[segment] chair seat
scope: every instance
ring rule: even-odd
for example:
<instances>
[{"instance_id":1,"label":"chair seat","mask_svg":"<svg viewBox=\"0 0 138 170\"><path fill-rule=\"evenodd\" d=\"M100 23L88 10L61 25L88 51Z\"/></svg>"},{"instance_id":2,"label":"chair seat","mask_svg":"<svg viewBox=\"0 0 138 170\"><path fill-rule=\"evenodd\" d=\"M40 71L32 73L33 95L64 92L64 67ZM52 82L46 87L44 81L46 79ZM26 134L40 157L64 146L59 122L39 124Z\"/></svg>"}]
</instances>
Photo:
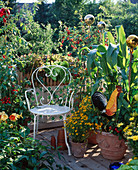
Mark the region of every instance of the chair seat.
<instances>
[{"instance_id":1,"label":"chair seat","mask_svg":"<svg viewBox=\"0 0 138 170\"><path fill-rule=\"evenodd\" d=\"M32 109L29 110L34 114L43 115L51 115L49 116L54 115L52 116L56 115L60 115L68 113L70 110L70 108L66 106L52 105L46 105L42 106L39 106L35 107Z\"/></svg>"}]
</instances>

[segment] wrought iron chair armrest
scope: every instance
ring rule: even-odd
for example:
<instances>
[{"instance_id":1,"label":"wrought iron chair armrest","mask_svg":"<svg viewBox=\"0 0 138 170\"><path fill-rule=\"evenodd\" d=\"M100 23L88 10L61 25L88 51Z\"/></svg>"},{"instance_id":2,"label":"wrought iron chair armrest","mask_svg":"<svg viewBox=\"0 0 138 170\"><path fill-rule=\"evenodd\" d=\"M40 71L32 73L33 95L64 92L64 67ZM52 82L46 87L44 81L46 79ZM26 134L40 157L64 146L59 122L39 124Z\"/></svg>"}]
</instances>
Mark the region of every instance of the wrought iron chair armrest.
<instances>
[{"instance_id":1,"label":"wrought iron chair armrest","mask_svg":"<svg viewBox=\"0 0 138 170\"><path fill-rule=\"evenodd\" d=\"M69 99L69 107L72 111L73 108L74 97L73 99L73 97L74 91L72 91Z\"/></svg>"},{"instance_id":2,"label":"wrought iron chair armrest","mask_svg":"<svg viewBox=\"0 0 138 170\"><path fill-rule=\"evenodd\" d=\"M27 103L28 108L30 111L30 105L28 97L27 98L27 93L33 91L32 94L34 93L34 89L29 89L25 91L25 96Z\"/></svg>"}]
</instances>

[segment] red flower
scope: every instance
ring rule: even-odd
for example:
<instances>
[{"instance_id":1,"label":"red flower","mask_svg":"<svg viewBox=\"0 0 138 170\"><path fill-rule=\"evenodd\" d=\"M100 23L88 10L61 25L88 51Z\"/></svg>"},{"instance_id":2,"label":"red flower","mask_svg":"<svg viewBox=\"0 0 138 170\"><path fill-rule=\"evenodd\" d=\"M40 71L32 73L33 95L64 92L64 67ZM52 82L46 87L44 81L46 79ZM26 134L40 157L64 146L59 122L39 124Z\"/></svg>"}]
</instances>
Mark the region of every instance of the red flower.
<instances>
[{"instance_id":1,"label":"red flower","mask_svg":"<svg viewBox=\"0 0 138 170\"><path fill-rule=\"evenodd\" d=\"M5 58L5 55L3 55L3 58Z\"/></svg>"},{"instance_id":2,"label":"red flower","mask_svg":"<svg viewBox=\"0 0 138 170\"><path fill-rule=\"evenodd\" d=\"M67 40L69 40L69 37L67 37Z\"/></svg>"},{"instance_id":3,"label":"red flower","mask_svg":"<svg viewBox=\"0 0 138 170\"><path fill-rule=\"evenodd\" d=\"M76 49L77 49L77 47L73 47Z\"/></svg>"},{"instance_id":4,"label":"red flower","mask_svg":"<svg viewBox=\"0 0 138 170\"><path fill-rule=\"evenodd\" d=\"M2 104L5 104L5 101L3 101Z\"/></svg>"},{"instance_id":5,"label":"red flower","mask_svg":"<svg viewBox=\"0 0 138 170\"><path fill-rule=\"evenodd\" d=\"M12 121L13 121L17 118L13 115L10 115L9 119Z\"/></svg>"},{"instance_id":6,"label":"red flower","mask_svg":"<svg viewBox=\"0 0 138 170\"><path fill-rule=\"evenodd\" d=\"M12 68L12 66L8 66L8 68Z\"/></svg>"},{"instance_id":7,"label":"red flower","mask_svg":"<svg viewBox=\"0 0 138 170\"><path fill-rule=\"evenodd\" d=\"M77 44L79 44L80 43L78 39Z\"/></svg>"},{"instance_id":8,"label":"red flower","mask_svg":"<svg viewBox=\"0 0 138 170\"><path fill-rule=\"evenodd\" d=\"M14 85L11 86L14 87Z\"/></svg>"},{"instance_id":9,"label":"red flower","mask_svg":"<svg viewBox=\"0 0 138 170\"><path fill-rule=\"evenodd\" d=\"M112 129L111 125L110 127L109 125L109 129Z\"/></svg>"},{"instance_id":10,"label":"red flower","mask_svg":"<svg viewBox=\"0 0 138 170\"><path fill-rule=\"evenodd\" d=\"M75 46L71 45L72 48L75 48L73 47Z\"/></svg>"},{"instance_id":11,"label":"red flower","mask_svg":"<svg viewBox=\"0 0 138 170\"><path fill-rule=\"evenodd\" d=\"M92 49L92 46L90 46L90 49Z\"/></svg>"},{"instance_id":12,"label":"red flower","mask_svg":"<svg viewBox=\"0 0 138 170\"><path fill-rule=\"evenodd\" d=\"M63 38L61 43L63 44L64 42Z\"/></svg>"},{"instance_id":13,"label":"red flower","mask_svg":"<svg viewBox=\"0 0 138 170\"><path fill-rule=\"evenodd\" d=\"M5 18L3 18L3 22L6 23L7 22Z\"/></svg>"},{"instance_id":14,"label":"red flower","mask_svg":"<svg viewBox=\"0 0 138 170\"><path fill-rule=\"evenodd\" d=\"M89 37L86 37L87 40Z\"/></svg>"},{"instance_id":15,"label":"red flower","mask_svg":"<svg viewBox=\"0 0 138 170\"><path fill-rule=\"evenodd\" d=\"M70 35L70 30L67 30L67 34Z\"/></svg>"},{"instance_id":16,"label":"red flower","mask_svg":"<svg viewBox=\"0 0 138 170\"><path fill-rule=\"evenodd\" d=\"M62 38L64 39L66 37L63 36Z\"/></svg>"},{"instance_id":17,"label":"red flower","mask_svg":"<svg viewBox=\"0 0 138 170\"><path fill-rule=\"evenodd\" d=\"M0 11L0 17L3 17L3 15L6 15L5 9L3 8L1 8Z\"/></svg>"},{"instance_id":18,"label":"red flower","mask_svg":"<svg viewBox=\"0 0 138 170\"><path fill-rule=\"evenodd\" d=\"M79 40L82 41L82 39Z\"/></svg>"},{"instance_id":19,"label":"red flower","mask_svg":"<svg viewBox=\"0 0 138 170\"><path fill-rule=\"evenodd\" d=\"M99 29L98 32L99 33L100 33Z\"/></svg>"},{"instance_id":20,"label":"red flower","mask_svg":"<svg viewBox=\"0 0 138 170\"><path fill-rule=\"evenodd\" d=\"M61 44L60 47L63 47L63 44Z\"/></svg>"},{"instance_id":21,"label":"red flower","mask_svg":"<svg viewBox=\"0 0 138 170\"><path fill-rule=\"evenodd\" d=\"M72 54L73 53L69 53L68 56L71 56Z\"/></svg>"},{"instance_id":22,"label":"red flower","mask_svg":"<svg viewBox=\"0 0 138 170\"><path fill-rule=\"evenodd\" d=\"M78 60L79 62L79 59Z\"/></svg>"},{"instance_id":23,"label":"red flower","mask_svg":"<svg viewBox=\"0 0 138 170\"><path fill-rule=\"evenodd\" d=\"M115 131L117 131L117 128L115 128Z\"/></svg>"}]
</instances>

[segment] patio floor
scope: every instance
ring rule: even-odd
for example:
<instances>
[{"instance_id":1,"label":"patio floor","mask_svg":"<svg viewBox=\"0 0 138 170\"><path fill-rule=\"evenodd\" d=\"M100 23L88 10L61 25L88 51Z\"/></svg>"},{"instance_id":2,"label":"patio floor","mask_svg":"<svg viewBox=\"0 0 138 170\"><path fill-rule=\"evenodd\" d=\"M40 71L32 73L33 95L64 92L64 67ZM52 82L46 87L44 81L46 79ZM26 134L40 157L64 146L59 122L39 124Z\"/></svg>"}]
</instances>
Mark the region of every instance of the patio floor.
<instances>
[{"instance_id":1,"label":"patio floor","mask_svg":"<svg viewBox=\"0 0 138 170\"><path fill-rule=\"evenodd\" d=\"M97 145L93 145L89 144L87 148L86 155L85 153L84 158L75 158L73 155L69 156L68 155L67 150L61 151L59 149L60 154L66 159L59 159L58 156L54 157L57 163L63 166L65 165L71 169L72 170L109 170L109 167L110 163L115 162L115 161L108 160L103 158L101 154L100 155L100 150ZM62 128L55 128L53 129L48 129L39 131L37 135L36 134L36 139L47 141L50 145L51 136L54 135L57 140L57 138L58 130ZM132 159L133 154L128 149L123 159L121 160L115 160L124 163L126 163L131 157ZM29 135L32 136L32 133ZM54 152L53 150L52 152Z\"/></svg>"}]
</instances>

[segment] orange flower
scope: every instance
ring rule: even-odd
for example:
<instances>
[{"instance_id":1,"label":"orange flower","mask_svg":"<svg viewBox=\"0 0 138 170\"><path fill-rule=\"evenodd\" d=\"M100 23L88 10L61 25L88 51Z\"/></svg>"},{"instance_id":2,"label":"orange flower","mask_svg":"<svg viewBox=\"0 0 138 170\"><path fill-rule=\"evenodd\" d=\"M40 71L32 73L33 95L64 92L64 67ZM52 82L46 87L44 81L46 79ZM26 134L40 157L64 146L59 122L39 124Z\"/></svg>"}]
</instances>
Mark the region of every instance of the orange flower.
<instances>
[{"instance_id":1,"label":"orange flower","mask_svg":"<svg viewBox=\"0 0 138 170\"><path fill-rule=\"evenodd\" d=\"M14 115L10 115L9 119L12 121L16 121L16 116Z\"/></svg>"}]
</instances>

